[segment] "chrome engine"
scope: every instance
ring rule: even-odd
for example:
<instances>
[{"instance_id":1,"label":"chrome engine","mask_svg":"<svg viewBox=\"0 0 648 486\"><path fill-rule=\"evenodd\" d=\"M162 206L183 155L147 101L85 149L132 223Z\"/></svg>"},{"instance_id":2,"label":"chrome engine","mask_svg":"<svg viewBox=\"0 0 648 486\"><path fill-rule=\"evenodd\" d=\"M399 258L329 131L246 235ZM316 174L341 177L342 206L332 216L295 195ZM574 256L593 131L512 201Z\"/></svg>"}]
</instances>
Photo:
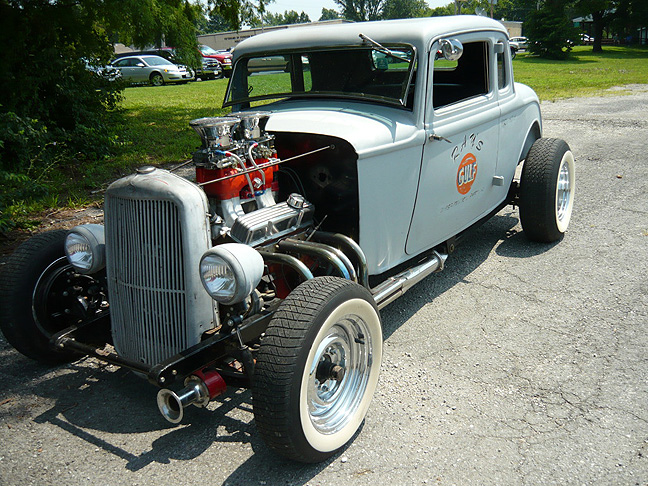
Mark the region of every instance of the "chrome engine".
<instances>
[{"instance_id":1,"label":"chrome engine","mask_svg":"<svg viewBox=\"0 0 648 486\"><path fill-rule=\"evenodd\" d=\"M196 166L196 178L210 199L210 206L214 215L212 219L212 235L215 239L221 236L228 236L240 243L256 246L306 227L312 224L314 209L301 195L293 194L287 202L275 203L278 187L275 177L280 162L274 148L274 137L265 131L269 112L249 112L226 117L204 118L193 120L190 124L201 137L202 147L193 154L193 160Z\"/></svg>"}]
</instances>

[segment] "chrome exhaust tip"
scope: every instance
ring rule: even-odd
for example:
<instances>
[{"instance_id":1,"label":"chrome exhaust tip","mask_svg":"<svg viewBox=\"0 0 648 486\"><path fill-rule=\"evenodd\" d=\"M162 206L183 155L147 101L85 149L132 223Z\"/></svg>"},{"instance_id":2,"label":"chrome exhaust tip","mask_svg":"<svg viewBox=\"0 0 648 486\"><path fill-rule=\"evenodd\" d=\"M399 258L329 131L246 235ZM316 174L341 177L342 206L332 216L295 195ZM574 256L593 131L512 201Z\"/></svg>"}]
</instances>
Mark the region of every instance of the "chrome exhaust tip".
<instances>
[{"instance_id":1,"label":"chrome exhaust tip","mask_svg":"<svg viewBox=\"0 0 648 486\"><path fill-rule=\"evenodd\" d=\"M173 424L177 424L182 421L184 414L184 409L180 397L174 392L168 389L161 389L157 395L157 402L160 412L165 419Z\"/></svg>"},{"instance_id":2,"label":"chrome exhaust tip","mask_svg":"<svg viewBox=\"0 0 648 486\"><path fill-rule=\"evenodd\" d=\"M177 424L181 422L184 415L184 409L192 404L201 407L206 406L210 400L224 392L226 388L225 382L218 372L211 370L202 370L196 372L185 379L185 387L177 393L168 389L161 389L157 395L157 404L161 414L170 423Z\"/></svg>"}]
</instances>

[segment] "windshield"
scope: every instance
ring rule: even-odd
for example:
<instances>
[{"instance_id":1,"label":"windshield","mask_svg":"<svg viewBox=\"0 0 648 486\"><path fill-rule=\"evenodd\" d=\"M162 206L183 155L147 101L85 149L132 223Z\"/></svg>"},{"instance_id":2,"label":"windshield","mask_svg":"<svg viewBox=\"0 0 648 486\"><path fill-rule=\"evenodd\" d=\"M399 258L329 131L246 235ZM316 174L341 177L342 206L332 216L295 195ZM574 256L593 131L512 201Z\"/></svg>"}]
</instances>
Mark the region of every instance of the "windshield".
<instances>
[{"instance_id":1,"label":"windshield","mask_svg":"<svg viewBox=\"0 0 648 486\"><path fill-rule=\"evenodd\" d=\"M210 47L205 45L202 45L198 47L202 53L207 55L211 55L218 54L218 51L217 51Z\"/></svg>"},{"instance_id":2,"label":"windshield","mask_svg":"<svg viewBox=\"0 0 648 486\"><path fill-rule=\"evenodd\" d=\"M416 64L415 50L412 46L392 45L386 50L369 46L321 49L309 51L285 52L274 54L245 56L236 61L225 101L224 106L236 105L243 110L256 101L273 99L317 97L350 98L395 105L412 110Z\"/></svg>"}]
</instances>

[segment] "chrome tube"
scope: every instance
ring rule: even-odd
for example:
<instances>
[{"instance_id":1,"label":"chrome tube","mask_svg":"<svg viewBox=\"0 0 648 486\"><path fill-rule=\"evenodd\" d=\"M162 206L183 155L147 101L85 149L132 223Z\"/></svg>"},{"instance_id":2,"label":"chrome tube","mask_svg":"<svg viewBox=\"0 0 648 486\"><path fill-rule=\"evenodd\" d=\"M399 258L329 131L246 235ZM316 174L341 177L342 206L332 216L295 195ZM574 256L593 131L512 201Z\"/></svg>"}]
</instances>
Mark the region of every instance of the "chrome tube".
<instances>
[{"instance_id":1,"label":"chrome tube","mask_svg":"<svg viewBox=\"0 0 648 486\"><path fill-rule=\"evenodd\" d=\"M319 242L329 244L336 244L347 250L347 253L355 258L357 266L358 279L358 283L369 289L368 266L365 254L359 245L351 238L345 235L338 233L333 233L320 231L316 231L313 235L313 239Z\"/></svg>"},{"instance_id":2,"label":"chrome tube","mask_svg":"<svg viewBox=\"0 0 648 486\"><path fill-rule=\"evenodd\" d=\"M193 379L189 380L185 387L177 393L167 389L160 390L157 395L157 401L158 407L163 417L168 421L175 424L179 423L183 417L185 408L192 404L203 404L209 401L209 393L206 385L203 381L196 377L192 377Z\"/></svg>"},{"instance_id":3,"label":"chrome tube","mask_svg":"<svg viewBox=\"0 0 648 486\"><path fill-rule=\"evenodd\" d=\"M419 282L432 273L442 271L448 255L433 251L432 255L420 264L401 273L395 276L390 278L375 288L370 290L379 309L381 309L401 296L414 285Z\"/></svg>"},{"instance_id":4,"label":"chrome tube","mask_svg":"<svg viewBox=\"0 0 648 486\"><path fill-rule=\"evenodd\" d=\"M279 242L277 246L280 250L311 255L319 260L324 260L333 266L337 271L340 276L348 280L352 280L357 282L357 276L352 264L346 255L338 249L320 243L291 239L286 239Z\"/></svg>"},{"instance_id":5,"label":"chrome tube","mask_svg":"<svg viewBox=\"0 0 648 486\"><path fill-rule=\"evenodd\" d=\"M263 250L258 250L265 262L271 262L289 266L299 274L304 281L314 278L311 271L308 268L302 261L293 256L281 253L273 253Z\"/></svg>"}]
</instances>

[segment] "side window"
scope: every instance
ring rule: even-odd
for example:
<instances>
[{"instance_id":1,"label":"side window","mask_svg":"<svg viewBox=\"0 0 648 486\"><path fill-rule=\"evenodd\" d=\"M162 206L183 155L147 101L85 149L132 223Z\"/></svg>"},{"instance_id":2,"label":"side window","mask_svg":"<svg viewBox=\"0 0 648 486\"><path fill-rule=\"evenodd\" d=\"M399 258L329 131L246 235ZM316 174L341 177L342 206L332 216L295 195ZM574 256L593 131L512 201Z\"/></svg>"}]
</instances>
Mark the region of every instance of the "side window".
<instances>
[{"instance_id":1,"label":"side window","mask_svg":"<svg viewBox=\"0 0 648 486\"><path fill-rule=\"evenodd\" d=\"M505 89L511 83L510 69L507 60L506 52L509 48L504 42L500 41L494 45L494 51L496 54L498 89L501 90Z\"/></svg>"},{"instance_id":2,"label":"side window","mask_svg":"<svg viewBox=\"0 0 648 486\"><path fill-rule=\"evenodd\" d=\"M489 50L487 41L465 43L463 54L459 60L454 62L449 62L441 58L435 60L433 76L433 105L435 109L472 98L476 96L488 94L490 90L489 81Z\"/></svg>"},{"instance_id":3,"label":"side window","mask_svg":"<svg viewBox=\"0 0 648 486\"><path fill-rule=\"evenodd\" d=\"M498 85L498 89L502 89L506 87L508 83L508 78L506 66L506 59L503 53L497 53L497 63Z\"/></svg>"}]
</instances>

